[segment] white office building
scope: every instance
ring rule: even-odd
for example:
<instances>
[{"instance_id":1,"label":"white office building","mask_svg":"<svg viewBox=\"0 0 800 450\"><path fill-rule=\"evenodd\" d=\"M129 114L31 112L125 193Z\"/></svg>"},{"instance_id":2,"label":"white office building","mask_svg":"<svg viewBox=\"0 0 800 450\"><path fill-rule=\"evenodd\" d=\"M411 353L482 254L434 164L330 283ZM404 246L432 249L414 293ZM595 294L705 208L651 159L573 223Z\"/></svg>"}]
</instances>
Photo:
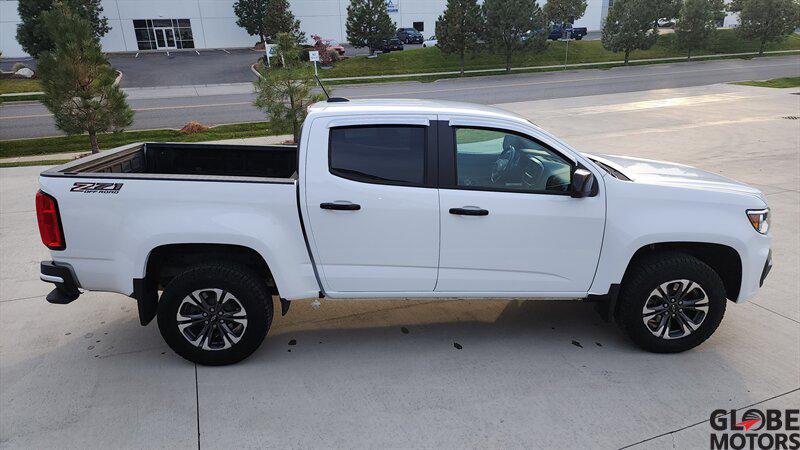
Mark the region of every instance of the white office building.
<instances>
[{"instance_id":1,"label":"white office building","mask_svg":"<svg viewBox=\"0 0 800 450\"><path fill-rule=\"evenodd\" d=\"M249 35L237 25L233 9L234 0L103 0L104 15L108 18L111 30L102 40L103 48L109 52L128 52L175 49L236 48L253 46L257 38ZM349 0L291 0L291 8L307 37L316 34L322 37L347 42L345 25ZM434 34L435 21L445 8L446 0L387 0L387 10L398 27L413 27L419 30L427 37ZM19 17L17 13L18 1L0 0L0 50L5 58L25 56L15 37ZM585 15L574 25L587 27L590 31L599 30L607 13L610 0L589 0Z\"/></svg>"}]
</instances>

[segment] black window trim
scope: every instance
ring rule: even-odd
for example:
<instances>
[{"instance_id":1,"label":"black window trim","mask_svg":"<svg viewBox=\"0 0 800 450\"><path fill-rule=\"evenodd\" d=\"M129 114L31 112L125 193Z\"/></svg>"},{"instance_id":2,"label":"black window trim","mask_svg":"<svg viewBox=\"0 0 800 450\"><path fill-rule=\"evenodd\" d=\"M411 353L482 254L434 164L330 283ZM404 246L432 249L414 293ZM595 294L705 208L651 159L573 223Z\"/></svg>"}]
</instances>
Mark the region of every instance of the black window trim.
<instances>
[{"instance_id":1,"label":"black window trim","mask_svg":"<svg viewBox=\"0 0 800 450\"><path fill-rule=\"evenodd\" d=\"M440 162L440 179L449 181L439 185L440 189L466 190L507 193L515 193L543 195L572 196L571 176L574 171L582 166L555 149L536 138L514 130L492 127L465 125L452 125L445 121L441 121L439 134L446 134L441 128L446 126L449 130L450 143L440 141L440 145L445 144L441 148L440 154L450 153L450 161ZM515 135L534 142L564 159L570 166L570 183L567 190L563 192L542 190L506 189L476 186L458 186L457 169L457 144L456 131L460 128L477 129Z\"/></svg>"},{"instance_id":2,"label":"black window trim","mask_svg":"<svg viewBox=\"0 0 800 450\"><path fill-rule=\"evenodd\" d=\"M336 177L360 183L382 185L388 185L405 187L428 188L438 188L438 180L437 141L438 128L433 124L436 121L430 121L430 125L394 123L375 123L359 125L330 126L328 130L328 170L330 174ZM332 167L332 143L331 134L334 129L375 128L377 127L386 128L386 127L399 128L423 128L425 148L423 150L423 182L419 184L398 181L380 180L368 180L352 176L338 171Z\"/></svg>"}]
</instances>

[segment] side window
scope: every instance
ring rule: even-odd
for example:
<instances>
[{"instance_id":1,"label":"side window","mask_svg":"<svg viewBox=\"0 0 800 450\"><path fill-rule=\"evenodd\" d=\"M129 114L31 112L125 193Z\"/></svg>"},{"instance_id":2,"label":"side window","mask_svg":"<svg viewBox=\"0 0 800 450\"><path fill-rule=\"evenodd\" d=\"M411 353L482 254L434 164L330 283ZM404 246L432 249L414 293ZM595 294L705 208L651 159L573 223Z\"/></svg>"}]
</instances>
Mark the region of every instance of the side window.
<instances>
[{"instance_id":1,"label":"side window","mask_svg":"<svg viewBox=\"0 0 800 450\"><path fill-rule=\"evenodd\" d=\"M362 182L420 186L424 184L426 128L422 126L367 126L332 128L330 132L330 156L329 167L332 174L345 178Z\"/></svg>"},{"instance_id":2,"label":"side window","mask_svg":"<svg viewBox=\"0 0 800 450\"><path fill-rule=\"evenodd\" d=\"M571 179L572 166L570 162L554 151L530 139L514 133L495 130L475 128L455 128L456 152L456 173L458 186L469 188L548 193L568 193Z\"/></svg>"}]
</instances>

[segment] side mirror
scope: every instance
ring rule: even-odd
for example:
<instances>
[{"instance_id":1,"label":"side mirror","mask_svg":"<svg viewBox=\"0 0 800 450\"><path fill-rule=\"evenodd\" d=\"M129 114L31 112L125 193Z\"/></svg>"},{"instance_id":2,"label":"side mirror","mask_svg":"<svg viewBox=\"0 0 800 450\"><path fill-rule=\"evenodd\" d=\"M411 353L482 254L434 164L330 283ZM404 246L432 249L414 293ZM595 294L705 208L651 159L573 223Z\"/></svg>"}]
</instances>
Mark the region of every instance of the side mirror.
<instances>
[{"instance_id":1,"label":"side mirror","mask_svg":"<svg viewBox=\"0 0 800 450\"><path fill-rule=\"evenodd\" d=\"M572 198L581 198L591 196L593 192L595 183L594 175L586 169L578 168L572 174L570 194Z\"/></svg>"}]
</instances>

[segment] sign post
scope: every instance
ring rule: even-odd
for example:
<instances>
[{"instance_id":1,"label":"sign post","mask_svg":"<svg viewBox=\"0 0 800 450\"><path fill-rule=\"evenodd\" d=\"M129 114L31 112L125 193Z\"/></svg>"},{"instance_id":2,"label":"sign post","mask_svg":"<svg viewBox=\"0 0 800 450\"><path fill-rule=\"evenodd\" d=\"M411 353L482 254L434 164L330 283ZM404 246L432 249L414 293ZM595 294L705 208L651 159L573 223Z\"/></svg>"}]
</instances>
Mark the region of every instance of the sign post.
<instances>
[{"instance_id":1,"label":"sign post","mask_svg":"<svg viewBox=\"0 0 800 450\"><path fill-rule=\"evenodd\" d=\"M319 51L313 50L315 51L309 51L309 59L314 65L314 71L315 77L317 74L317 62L320 61Z\"/></svg>"},{"instance_id":2,"label":"sign post","mask_svg":"<svg viewBox=\"0 0 800 450\"><path fill-rule=\"evenodd\" d=\"M571 29L566 29L561 40L565 42L565 51L564 70L567 70L568 55L569 49L569 42L571 41L572 37L572 29L570 28Z\"/></svg>"},{"instance_id":3,"label":"sign post","mask_svg":"<svg viewBox=\"0 0 800 450\"><path fill-rule=\"evenodd\" d=\"M269 68L271 68L270 57L273 53L274 48L272 45L268 44L267 45L265 41L265 56L268 69Z\"/></svg>"}]
</instances>

